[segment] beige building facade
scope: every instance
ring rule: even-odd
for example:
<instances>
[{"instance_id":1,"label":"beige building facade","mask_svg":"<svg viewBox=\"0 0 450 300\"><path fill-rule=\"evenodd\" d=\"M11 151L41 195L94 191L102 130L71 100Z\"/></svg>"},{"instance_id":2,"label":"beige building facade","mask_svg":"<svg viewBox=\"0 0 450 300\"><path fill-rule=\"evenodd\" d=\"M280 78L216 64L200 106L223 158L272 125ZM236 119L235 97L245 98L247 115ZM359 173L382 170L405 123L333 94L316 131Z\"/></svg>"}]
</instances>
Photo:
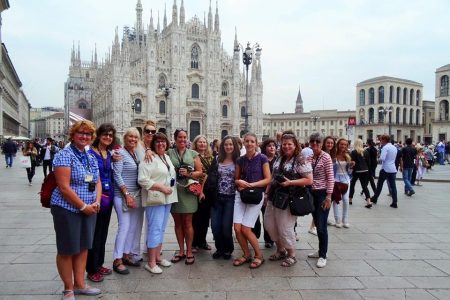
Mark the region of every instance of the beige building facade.
<instances>
[{"instance_id":1,"label":"beige building facade","mask_svg":"<svg viewBox=\"0 0 450 300\"><path fill-rule=\"evenodd\" d=\"M34 137L37 137L43 139L50 137L57 141L64 140L65 135L64 132L64 116L65 116L64 112L58 112L46 117L34 120L33 122L35 125L35 133Z\"/></svg>"},{"instance_id":2,"label":"beige building facade","mask_svg":"<svg viewBox=\"0 0 450 300\"><path fill-rule=\"evenodd\" d=\"M450 125L449 106L450 98L449 89L450 67L450 63L437 69L435 75L436 80L435 83L435 104L434 121L432 127L432 137L433 143L437 143L442 140L449 141L450 137Z\"/></svg>"},{"instance_id":3,"label":"beige building facade","mask_svg":"<svg viewBox=\"0 0 450 300\"><path fill-rule=\"evenodd\" d=\"M404 79L385 76L381 76L363 81L357 84L356 89L356 123L357 123L355 135L364 141L371 137L376 141L381 134L390 134L394 141L403 142L410 137L413 141L422 143L424 137L422 100L423 90L423 85L420 83Z\"/></svg>"}]
</instances>

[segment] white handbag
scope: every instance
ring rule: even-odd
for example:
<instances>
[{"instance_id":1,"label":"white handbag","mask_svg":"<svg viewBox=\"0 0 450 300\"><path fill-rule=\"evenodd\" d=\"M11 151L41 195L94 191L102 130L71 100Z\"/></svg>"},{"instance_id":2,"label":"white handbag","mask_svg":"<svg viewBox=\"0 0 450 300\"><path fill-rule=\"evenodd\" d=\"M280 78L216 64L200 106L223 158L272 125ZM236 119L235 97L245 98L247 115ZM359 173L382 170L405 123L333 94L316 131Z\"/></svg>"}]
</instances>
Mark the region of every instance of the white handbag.
<instances>
[{"instance_id":1,"label":"white handbag","mask_svg":"<svg viewBox=\"0 0 450 300\"><path fill-rule=\"evenodd\" d=\"M166 203L166 195L161 192L157 191L149 190L148 193L147 197L144 202L143 205L143 206L147 207L150 206L154 206L165 205Z\"/></svg>"}]
</instances>

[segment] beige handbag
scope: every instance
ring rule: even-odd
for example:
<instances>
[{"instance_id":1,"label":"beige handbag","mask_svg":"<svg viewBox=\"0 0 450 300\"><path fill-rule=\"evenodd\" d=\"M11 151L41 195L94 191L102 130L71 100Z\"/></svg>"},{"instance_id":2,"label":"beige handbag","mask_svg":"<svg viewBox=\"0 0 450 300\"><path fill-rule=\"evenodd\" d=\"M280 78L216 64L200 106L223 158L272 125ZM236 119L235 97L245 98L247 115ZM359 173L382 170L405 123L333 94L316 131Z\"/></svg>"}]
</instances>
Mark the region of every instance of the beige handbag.
<instances>
[{"instance_id":1,"label":"beige handbag","mask_svg":"<svg viewBox=\"0 0 450 300\"><path fill-rule=\"evenodd\" d=\"M146 200L145 198L145 203L143 203L143 206L148 207L148 206L152 206L165 205L166 203L166 195L159 191L157 191L149 190L148 193Z\"/></svg>"}]
</instances>

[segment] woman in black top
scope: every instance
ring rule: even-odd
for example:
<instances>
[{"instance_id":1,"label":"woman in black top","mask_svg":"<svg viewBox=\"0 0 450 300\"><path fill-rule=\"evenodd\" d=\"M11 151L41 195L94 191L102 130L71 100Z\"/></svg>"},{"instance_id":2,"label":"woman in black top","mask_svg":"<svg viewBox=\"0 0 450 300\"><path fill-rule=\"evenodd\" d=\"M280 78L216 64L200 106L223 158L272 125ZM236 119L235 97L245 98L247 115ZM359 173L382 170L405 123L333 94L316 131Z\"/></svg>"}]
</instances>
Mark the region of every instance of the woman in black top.
<instances>
[{"instance_id":1,"label":"woman in black top","mask_svg":"<svg viewBox=\"0 0 450 300\"><path fill-rule=\"evenodd\" d=\"M368 152L363 149L363 143L361 139L356 139L354 143L354 150L350 153L351 161L350 165L353 169L352 178L350 183L349 202L351 205L354 193L355 183L359 178L364 193L366 198L366 208L371 208L372 204L370 200L370 194L368 188L367 189L369 178L369 169L370 163L369 156Z\"/></svg>"}]
</instances>

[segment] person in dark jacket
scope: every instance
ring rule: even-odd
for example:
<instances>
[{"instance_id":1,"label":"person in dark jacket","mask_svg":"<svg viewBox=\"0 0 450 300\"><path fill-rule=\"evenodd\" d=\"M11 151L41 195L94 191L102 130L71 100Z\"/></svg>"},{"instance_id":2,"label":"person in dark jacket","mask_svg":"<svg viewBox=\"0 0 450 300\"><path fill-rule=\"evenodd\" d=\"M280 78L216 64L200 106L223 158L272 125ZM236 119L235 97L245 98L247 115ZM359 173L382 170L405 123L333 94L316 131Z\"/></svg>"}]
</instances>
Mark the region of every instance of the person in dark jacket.
<instances>
[{"instance_id":1,"label":"person in dark jacket","mask_svg":"<svg viewBox=\"0 0 450 300\"><path fill-rule=\"evenodd\" d=\"M370 163L370 159L368 151L363 149L363 143L361 139L356 139L354 143L354 150L350 153L351 161L350 165L353 169L352 174L352 178L350 182L349 203L352 203L352 199L354 194L354 190L356 182L359 178L366 200L366 208L371 208L372 204L370 200L370 194L368 188L369 175Z\"/></svg>"},{"instance_id":2,"label":"person in dark jacket","mask_svg":"<svg viewBox=\"0 0 450 300\"><path fill-rule=\"evenodd\" d=\"M2 147L2 150L5 156L6 166L6 168L12 168L13 158L16 155L17 151L17 147L15 143L10 139L12 138L8 138Z\"/></svg>"},{"instance_id":3,"label":"person in dark jacket","mask_svg":"<svg viewBox=\"0 0 450 300\"><path fill-rule=\"evenodd\" d=\"M369 182L373 192L375 193L376 189L376 185L374 180L378 163L378 152L375 146L373 139L368 139L367 142L368 148L366 149L367 153L368 151L370 164L369 167Z\"/></svg>"}]
</instances>

